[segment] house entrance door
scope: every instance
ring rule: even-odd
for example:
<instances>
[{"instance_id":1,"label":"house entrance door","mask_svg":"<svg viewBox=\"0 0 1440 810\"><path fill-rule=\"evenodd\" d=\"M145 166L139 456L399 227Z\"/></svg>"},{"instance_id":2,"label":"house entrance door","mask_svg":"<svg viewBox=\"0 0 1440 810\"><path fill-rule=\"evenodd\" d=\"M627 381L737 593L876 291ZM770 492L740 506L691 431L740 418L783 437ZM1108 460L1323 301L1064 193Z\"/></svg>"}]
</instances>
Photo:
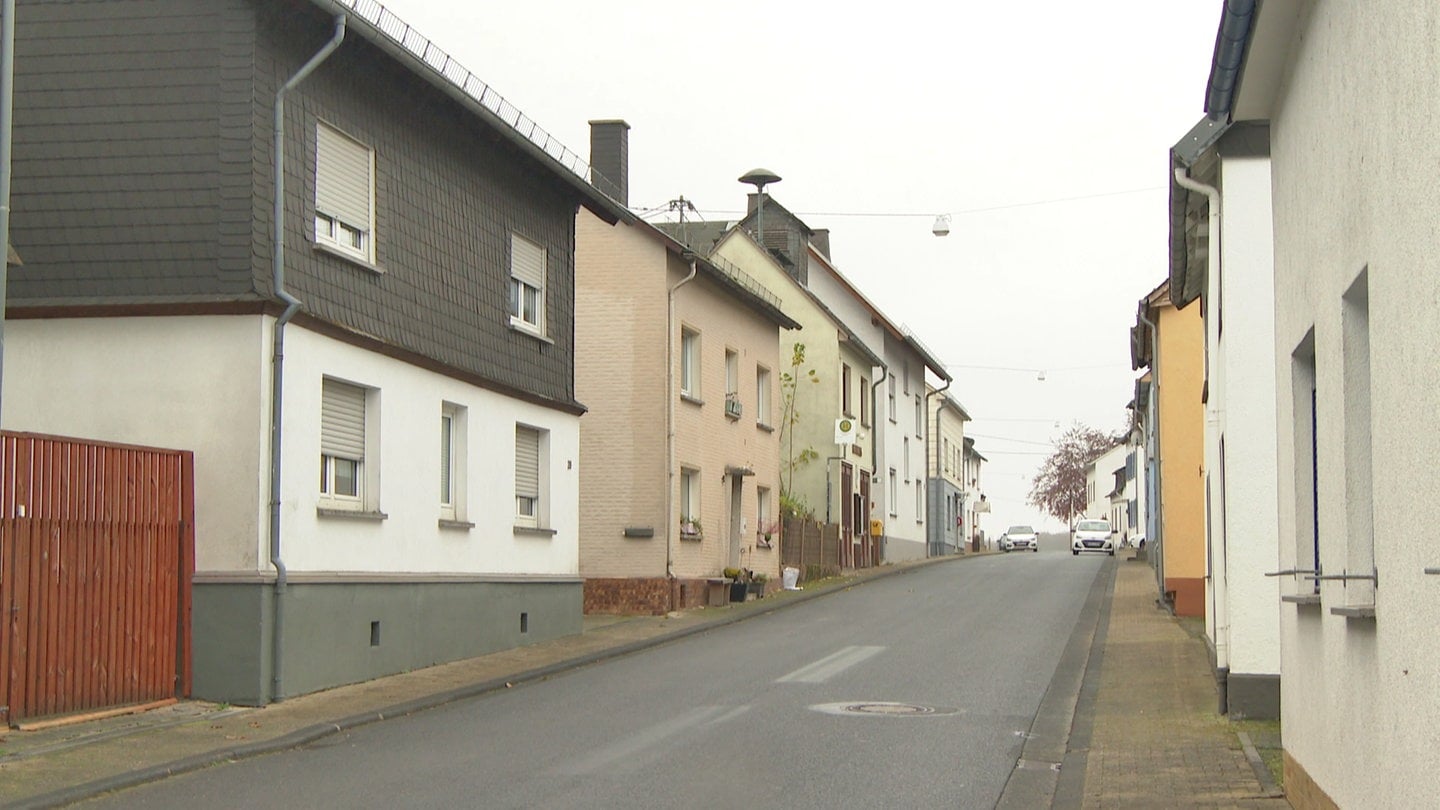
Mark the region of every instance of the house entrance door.
<instances>
[{"instance_id":1,"label":"house entrance door","mask_svg":"<svg viewBox=\"0 0 1440 810\"><path fill-rule=\"evenodd\" d=\"M852 565L858 566L867 565L865 561L869 559L870 538L869 521L872 504L870 497L871 489L871 474L862 471L860 478L860 485L854 508L856 524L856 535L850 545L853 554L857 548L860 552L860 558L852 561Z\"/></svg>"}]
</instances>

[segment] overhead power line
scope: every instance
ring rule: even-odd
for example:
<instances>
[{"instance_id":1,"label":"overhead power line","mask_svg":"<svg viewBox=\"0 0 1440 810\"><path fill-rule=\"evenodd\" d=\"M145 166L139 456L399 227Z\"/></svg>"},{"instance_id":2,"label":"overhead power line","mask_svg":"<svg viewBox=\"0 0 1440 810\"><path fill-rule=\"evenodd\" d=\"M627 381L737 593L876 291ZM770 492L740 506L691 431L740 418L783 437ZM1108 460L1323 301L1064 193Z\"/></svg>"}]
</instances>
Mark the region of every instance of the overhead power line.
<instances>
[{"instance_id":1,"label":"overhead power line","mask_svg":"<svg viewBox=\"0 0 1440 810\"><path fill-rule=\"evenodd\" d=\"M796 216L820 217L934 218L937 213L954 216L1081 201L1151 192L1163 190L1163 185L1142 188L1104 192L1082 195L1049 198L998 205L937 212L933 211L920 212L910 211L795 211ZM734 209L700 209L698 213L710 215L741 216L747 212Z\"/></svg>"}]
</instances>

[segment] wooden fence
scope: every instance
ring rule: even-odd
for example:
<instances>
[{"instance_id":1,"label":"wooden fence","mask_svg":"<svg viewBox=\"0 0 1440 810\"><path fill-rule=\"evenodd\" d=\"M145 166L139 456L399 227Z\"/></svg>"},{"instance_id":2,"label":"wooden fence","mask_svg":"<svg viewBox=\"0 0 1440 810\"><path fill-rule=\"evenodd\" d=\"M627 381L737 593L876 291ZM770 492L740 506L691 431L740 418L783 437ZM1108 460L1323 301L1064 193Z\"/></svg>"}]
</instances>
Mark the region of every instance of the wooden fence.
<instances>
[{"instance_id":1,"label":"wooden fence","mask_svg":"<svg viewBox=\"0 0 1440 810\"><path fill-rule=\"evenodd\" d=\"M194 537L193 455L189 452L132 447L56 437L3 432L0 441L0 597L0 702L0 721L13 725L23 719L171 698L189 693L189 616Z\"/></svg>"},{"instance_id":2,"label":"wooden fence","mask_svg":"<svg viewBox=\"0 0 1440 810\"><path fill-rule=\"evenodd\" d=\"M802 581L837 574L846 566L841 541L841 527L837 524L821 524L799 518L787 518L782 521L781 544L781 566L794 567L800 571Z\"/></svg>"}]
</instances>

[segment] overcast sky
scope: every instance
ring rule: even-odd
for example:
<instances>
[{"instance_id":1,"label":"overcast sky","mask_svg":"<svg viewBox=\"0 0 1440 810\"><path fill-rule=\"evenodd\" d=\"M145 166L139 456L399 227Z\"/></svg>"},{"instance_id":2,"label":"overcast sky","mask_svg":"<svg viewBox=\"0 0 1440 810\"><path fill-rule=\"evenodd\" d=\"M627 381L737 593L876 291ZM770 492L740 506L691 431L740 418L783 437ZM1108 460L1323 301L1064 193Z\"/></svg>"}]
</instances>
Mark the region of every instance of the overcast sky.
<instances>
[{"instance_id":1,"label":"overcast sky","mask_svg":"<svg viewBox=\"0 0 1440 810\"><path fill-rule=\"evenodd\" d=\"M993 537L1017 521L1061 528L1025 502L1031 480L1054 438L1075 422L1111 431L1123 427L1133 388L1128 339L1138 300L1167 276L1167 150L1199 120L1222 0L1116 0L1102 5L1065 0L827 4L769 0L732 0L726 3L425 0L389 0L384 4L577 153L588 159L588 120L617 117L630 122L630 205L639 212L684 196L709 220L736 219L750 190L735 178L760 166L783 177L768 192L813 228L829 228L834 262L894 322L910 327L949 368L957 396L974 418L965 428L987 460L981 485L994 507L981 526ZM951 215L948 238L930 234L937 214Z\"/></svg>"}]
</instances>

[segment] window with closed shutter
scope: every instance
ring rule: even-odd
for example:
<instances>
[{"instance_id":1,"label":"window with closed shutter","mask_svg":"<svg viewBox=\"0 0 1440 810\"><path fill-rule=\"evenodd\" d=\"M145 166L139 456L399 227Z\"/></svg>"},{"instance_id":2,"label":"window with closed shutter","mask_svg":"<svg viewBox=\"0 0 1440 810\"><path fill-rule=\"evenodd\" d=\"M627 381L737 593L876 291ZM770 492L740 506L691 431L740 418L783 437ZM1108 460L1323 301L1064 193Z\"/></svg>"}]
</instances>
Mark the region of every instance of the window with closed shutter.
<instances>
[{"instance_id":1,"label":"window with closed shutter","mask_svg":"<svg viewBox=\"0 0 1440 810\"><path fill-rule=\"evenodd\" d=\"M372 262L373 152L368 147L322 124L317 124L316 169L316 241L329 244Z\"/></svg>"},{"instance_id":2,"label":"window with closed shutter","mask_svg":"<svg viewBox=\"0 0 1440 810\"><path fill-rule=\"evenodd\" d=\"M516 468L516 512L519 522L529 525L538 525L539 517L540 475L540 432L535 429L517 425L515 458Z\"/></svg>"}]
</instances>

